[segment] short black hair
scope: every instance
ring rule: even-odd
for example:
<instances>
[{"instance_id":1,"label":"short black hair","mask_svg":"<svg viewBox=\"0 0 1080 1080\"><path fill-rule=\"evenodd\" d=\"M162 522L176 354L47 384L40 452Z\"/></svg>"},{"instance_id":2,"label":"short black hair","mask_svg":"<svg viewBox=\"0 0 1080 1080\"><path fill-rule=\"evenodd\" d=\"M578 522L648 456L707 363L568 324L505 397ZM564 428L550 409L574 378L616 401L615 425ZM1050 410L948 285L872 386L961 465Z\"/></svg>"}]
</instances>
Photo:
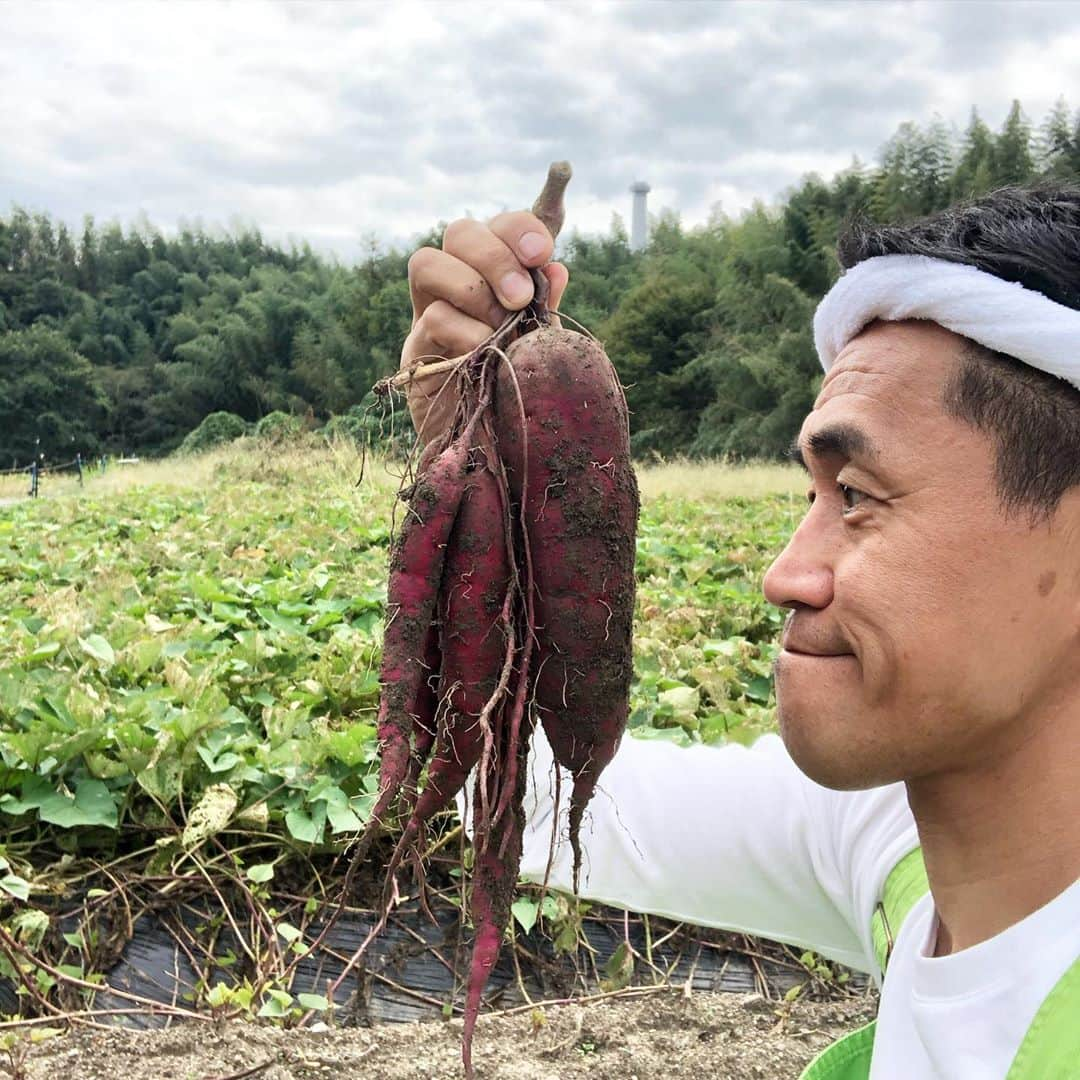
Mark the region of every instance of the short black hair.
<instances>
[{"instance_id":1,"label":"short black hair","mask_svg":"<svg viewBox=\"0 0 1080 1080\"><path fill-rule=\"evenodd\" d=\"M846 227L838 242L838 258L844 270L876 255L915 254L965 264L1042 293L1059 304L1080 311L1080 186L1064 183L1006 187L909 223L879 225L860 218ZM1080 482L1080 390L1063 380L972 342L945 378L942 403L949 414L986 433L995 442L997 489L1007 512L1028 512L1036 520L1052 517L1065 493Z\"/></svg>"}]
</instances>

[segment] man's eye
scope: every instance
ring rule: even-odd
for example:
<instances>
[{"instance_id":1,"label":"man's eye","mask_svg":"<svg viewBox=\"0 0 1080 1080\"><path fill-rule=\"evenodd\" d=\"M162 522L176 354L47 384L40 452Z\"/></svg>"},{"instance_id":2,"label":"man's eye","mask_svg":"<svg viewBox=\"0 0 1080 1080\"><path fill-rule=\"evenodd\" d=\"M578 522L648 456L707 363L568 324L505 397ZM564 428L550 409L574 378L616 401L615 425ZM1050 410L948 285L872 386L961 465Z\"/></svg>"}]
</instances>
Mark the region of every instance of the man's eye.
<instances>
[{"instance_id":1,"label":"man's eye","mask_svg":"<svg viewBox=\"0 0 1080 1080\"><path fill-rule=\"evenodd\" d=\"M840 492L843 504L844 513L850 512L857 508L861 502L868 498L866 494L858 489L845 484L839 484L838 488Z\"/></svg>"}]
</instances>

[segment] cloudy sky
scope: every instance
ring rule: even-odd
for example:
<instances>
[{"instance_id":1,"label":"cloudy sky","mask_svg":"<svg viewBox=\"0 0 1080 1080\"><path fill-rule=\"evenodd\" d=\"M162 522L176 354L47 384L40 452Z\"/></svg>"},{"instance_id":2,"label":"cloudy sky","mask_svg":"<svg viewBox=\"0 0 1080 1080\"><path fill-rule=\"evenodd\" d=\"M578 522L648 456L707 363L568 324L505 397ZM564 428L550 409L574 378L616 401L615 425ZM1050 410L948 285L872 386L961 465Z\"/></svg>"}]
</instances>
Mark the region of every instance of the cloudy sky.
<instances>
[{"instance_id":1,"label":"cloudy sky","mask_svg":"<svg viewBox=\"0 0 1080 1080\"><path fill-rule=\"evenodd\" d=\"M441 219L531 204L552 158L569 158L575 167L568 221L586 231L606 230L615 211L629 219L629 183L640 178L651 183L650 208L671 207L689 224L703 222L716 204L732 215L758 197L771 201L809 170L829 176L858 156L869 161L902 120L928 121L935 113L962 130L973 104L997 128L1015 96L1038 122L1061 94L1080 107L1075 78L1080 50L1080 4L1072 2L873 2L658 0L351 3L204 2L197 0L55 3L0 0L0 214L16 203L79 224L84 213L129 223L141 215L168 233L182 220L213 226L252 221L274 240L295 237L351 262L368 236L400 246Z\"/></svg>"}]
</instances>

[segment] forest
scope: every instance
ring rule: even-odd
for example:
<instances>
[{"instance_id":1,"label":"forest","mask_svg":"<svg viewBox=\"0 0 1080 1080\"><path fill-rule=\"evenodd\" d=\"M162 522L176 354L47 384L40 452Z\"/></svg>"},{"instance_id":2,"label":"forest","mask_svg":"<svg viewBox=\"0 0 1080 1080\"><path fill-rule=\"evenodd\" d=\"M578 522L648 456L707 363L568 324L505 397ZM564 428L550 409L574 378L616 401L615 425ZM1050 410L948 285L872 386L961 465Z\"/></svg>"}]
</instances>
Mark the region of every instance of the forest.
<instances>
[{"instance_id":1,"label":"forest","mask_svg":"<svg viewBox=\"0 0 1080 1080\"><path fill-rule=\"evenodd\" d=\"M406 251L370 249L363 260L348 267L305 246L285 248L266 242L255 229L231 233L182 226L169 236L148 224L97 223L89 216L77 231L45 214L14 207L0 221L0 468L24 465L37 452L52 460L106 453L160 456L174 451L213 414L231 414L221 430L240 432L271 414L285 413L309 428L336 428L360 436L383 431L370 388L394 369L411 320ZM1080 116L1063 100L1037 125L1015 101L998 131L974 110L962 133L938 118L925 124L905 123L884 143L874 164L858 162L829 179L810 174L771 205L761 201L736 218L717 212L701 227L685 228L670 210L653 217L647 249L631 253L626 227L616 215L607 235L570 234L559 250L572 275L563 310L603 340L627 388L635 453L642 458L677 456L771 459L782 455L813 399L820 374L810 331L813 308L836 277L835 240L843 223L858 214L879 222L909 219L1002 186L1049 178L1080 179ZM439 245L441 225L415 243Z\"/></svg>"}]
</instances>

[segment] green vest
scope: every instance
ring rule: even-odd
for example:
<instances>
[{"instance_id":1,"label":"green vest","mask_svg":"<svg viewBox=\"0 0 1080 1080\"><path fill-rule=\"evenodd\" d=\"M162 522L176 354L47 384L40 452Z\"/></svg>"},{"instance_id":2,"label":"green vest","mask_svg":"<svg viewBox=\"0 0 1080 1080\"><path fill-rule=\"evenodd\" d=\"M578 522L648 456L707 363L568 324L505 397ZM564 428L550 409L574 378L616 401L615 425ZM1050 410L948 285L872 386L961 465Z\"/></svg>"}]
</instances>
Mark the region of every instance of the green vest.
<instances>
[{"instance_id":1,"label":"green vest","mask_svg":"<svg viewBox=\"0 0 1080 1080\"><path fill-rule=\"evenodd\" d=\"M1080 959L1076 960L1055 985L1038 1010L1014 1058L1005 1080L1078 1080L1080 1076ZM895 935L915 903L929 888L920 847L903 857L888 876L872 922L872 933L876 958L883 974L892 950ZM814 1059L799 1080L865 1080L869 1077L876 1020L833 1043Z\"/></svg>"}]
</instances>

